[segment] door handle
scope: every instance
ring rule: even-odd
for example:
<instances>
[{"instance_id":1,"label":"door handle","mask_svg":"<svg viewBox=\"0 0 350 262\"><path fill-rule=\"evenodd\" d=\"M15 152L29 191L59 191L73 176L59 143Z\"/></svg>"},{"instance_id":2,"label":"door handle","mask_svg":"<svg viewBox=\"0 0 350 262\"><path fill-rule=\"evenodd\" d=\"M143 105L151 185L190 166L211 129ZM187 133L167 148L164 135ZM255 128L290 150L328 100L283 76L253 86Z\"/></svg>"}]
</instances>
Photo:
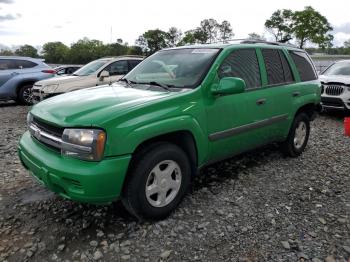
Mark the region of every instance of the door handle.
<instances>
[{"instance_id":1,"label":"door handle","mask_svg":"<svg viewBox=\"0 0 350 262\"><path fill-rule=\"evenodd\" d=\"M293 92L292 95L293 97L297 97L300 96L301 93L299 92Z\"/></svg>"},{"instance_id":2,"label":"door handle","mask_svg":"<svg viewBox=\"0 0 350 262\"><path fill-rule=\"evenodd\" d=\"M260 99L259 98L256 102L257 105L262 105L266 103L266 99L264 98Z\"/></svg>"}]
</instances>

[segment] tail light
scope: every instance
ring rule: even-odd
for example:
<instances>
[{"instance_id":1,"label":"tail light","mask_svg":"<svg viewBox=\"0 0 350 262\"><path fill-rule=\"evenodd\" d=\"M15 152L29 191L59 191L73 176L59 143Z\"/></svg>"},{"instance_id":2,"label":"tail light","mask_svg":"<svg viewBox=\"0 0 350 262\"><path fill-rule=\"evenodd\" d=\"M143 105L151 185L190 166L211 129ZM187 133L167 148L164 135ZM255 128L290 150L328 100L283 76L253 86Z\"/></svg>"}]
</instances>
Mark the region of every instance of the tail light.
<instances>
[{"instance_id":1,"label":"tail light","mask_svg":"<svg viewBox=\"0 0 350 262\"><path fill-rule=\"evenodd\" d=\"M47 70L42 70L43 73L56 74L56 71L52 69L45 69Z\"/></svg>"}]
</instances>

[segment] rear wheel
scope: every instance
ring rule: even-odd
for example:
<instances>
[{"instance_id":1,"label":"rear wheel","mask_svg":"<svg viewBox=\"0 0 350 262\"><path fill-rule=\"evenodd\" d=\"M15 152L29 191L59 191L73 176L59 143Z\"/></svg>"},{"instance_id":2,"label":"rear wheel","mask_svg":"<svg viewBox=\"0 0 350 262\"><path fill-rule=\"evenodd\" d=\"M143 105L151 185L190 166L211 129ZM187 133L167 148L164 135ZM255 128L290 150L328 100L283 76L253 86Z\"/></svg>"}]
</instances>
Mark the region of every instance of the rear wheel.
<instances>
[{"instance_id":1,"label":"rear wheel","mask_svg":"<svg viewBox=\"0 0 350 262\"><path fill-rule=\"evenodd\" d=\"M292 157L296 157L300 155L304 150L307 144L309 138L310 130L310 121L308 116L304 113L299 113L295 118L293 122L287 138L283 143L281 147L283 153L287 155Z\"/></svg>"},{"instance_id":2,"label":"rear wheel","mask_svg":"<svg viewBox=\"0 0 350 262\"><path fill-rule=\"evenodd\" d=\"M20 88L18 92L17 99L17 100L20 104L27 105L32 105L33 103L33 98L32 89L33 85L28 84L30 85L25 85L21 87Z\"/></svg>"},{"instance_id":3,"label":"rear wheel","mask_svg":"<svg viewBox=\"0 0 350 262\"><path fill-rule=\"evenodd\" d=\"M140 219L162 219L171 213L181 201L185 194L190 183L191 168L190 163L184 151L177 146L169 143L162 143L152 148L141 154L136 155L132 165L133 167L125 183L123 191L122 201L126 209L135 216Z\"/></svg>"}]
</instances>

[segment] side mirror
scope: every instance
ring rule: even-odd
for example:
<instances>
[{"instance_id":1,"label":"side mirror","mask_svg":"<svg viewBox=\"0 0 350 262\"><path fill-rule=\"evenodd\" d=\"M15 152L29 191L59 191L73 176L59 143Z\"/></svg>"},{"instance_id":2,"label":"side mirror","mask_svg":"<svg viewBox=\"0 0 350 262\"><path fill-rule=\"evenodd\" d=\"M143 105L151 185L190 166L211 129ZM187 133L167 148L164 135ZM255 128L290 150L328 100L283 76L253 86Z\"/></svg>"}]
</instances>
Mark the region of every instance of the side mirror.
<instances>
[{"instance_id":1,"label":"side mirror","mask_svg":"<svg viewBox=\"0 0 350 262\"><path fill-rule=\"evenodd\" d=\"M100 73L100 78L102 81L105 77L109 77L110 75L108 71L104 70Z\"/></svg>"},{"instance_id":2,"label":"side mirror","mask_svg":"<svg viewBox=\"0 0 350 262\"><path fill-rule=\"evenodd\" d=\"M227 95L234 94L243 93L246 87L245 81L243 79L234 77L225 77L220 80L219 84L216 88L211 90L212 94L217 95Z\"/></svg>"}]
</instances>

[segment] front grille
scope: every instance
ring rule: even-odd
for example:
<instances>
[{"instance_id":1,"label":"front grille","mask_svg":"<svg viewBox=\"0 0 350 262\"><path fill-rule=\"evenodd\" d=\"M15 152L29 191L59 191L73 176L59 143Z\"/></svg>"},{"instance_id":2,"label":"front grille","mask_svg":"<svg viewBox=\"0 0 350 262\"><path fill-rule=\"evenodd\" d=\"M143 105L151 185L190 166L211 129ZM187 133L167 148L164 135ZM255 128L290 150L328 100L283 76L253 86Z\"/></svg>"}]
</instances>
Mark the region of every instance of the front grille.
<instances>
[{"instance_id":1,"label":"front grille","mask_svg":"<svg viewBox=\"0 0 350 262\"><path fill-rule=\"evenodd\" d=\"M32 125L30 125L31 136L41 143L57 152L61 152L60 144L61 143L56 141L60 141L63 133L64 129L44 122L35 117L33 117ZM40 135L36 134L36 130L40 132L44 132L47 133L49 137L44 138ZM34 127L35 130L33 130Z\"/></svg>"},{"instance_id":2,"label":"front grille","mask_svg":"<svg viewBox=\"0 0 350 262\"><path fill-rule=\"evenodd\" d=\"M35 117L33 119L33 124L39 128L39 129L48 133L54 136L61 138L64 130L64 128L59 127L48 124L42 121Z\"/></svg>"},{"instance_id":3,"label":"front grille","mask_svg":"<svg viewBox=\"0 0 350 262\"><path fill-rule=\"evenodd\" d=\"M333 96L337 96L341 95L344 91L344 87L340 85L329 85L325 86L325 93L328 95Z\"/></svg>"}]
</instances>

